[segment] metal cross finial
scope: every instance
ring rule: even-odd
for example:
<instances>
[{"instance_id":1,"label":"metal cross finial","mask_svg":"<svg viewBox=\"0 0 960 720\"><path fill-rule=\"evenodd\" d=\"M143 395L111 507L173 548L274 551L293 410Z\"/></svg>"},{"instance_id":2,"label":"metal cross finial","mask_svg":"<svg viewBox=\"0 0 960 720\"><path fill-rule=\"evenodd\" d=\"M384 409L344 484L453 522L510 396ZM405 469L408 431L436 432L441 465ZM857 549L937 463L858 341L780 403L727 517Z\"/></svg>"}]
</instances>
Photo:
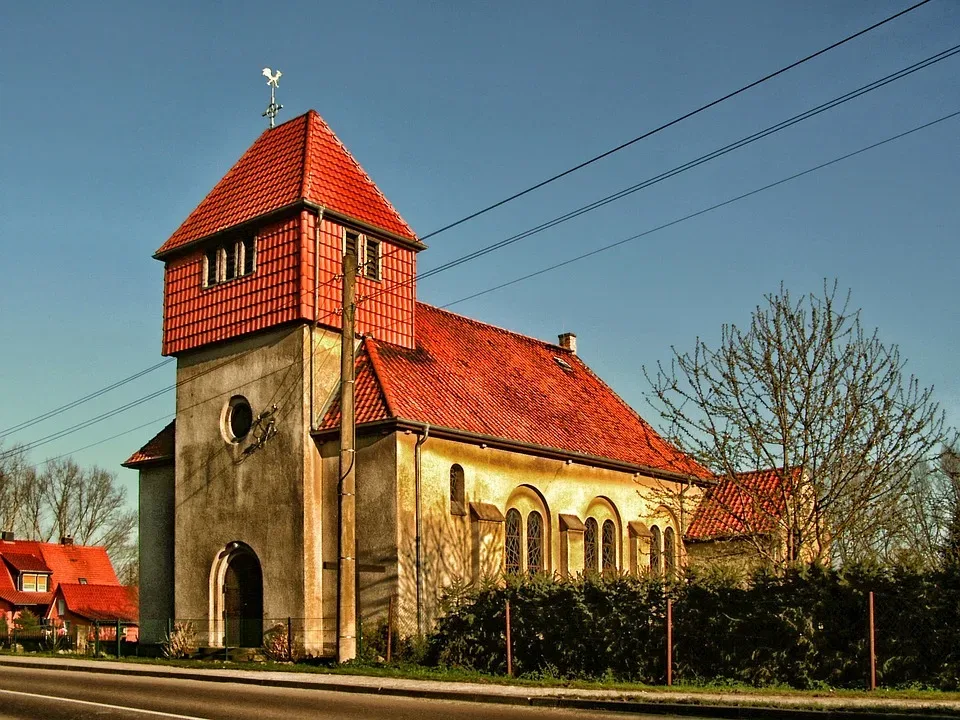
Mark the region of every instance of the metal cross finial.
<instances>
[{"instance_id":1,"label":"metal cross finial","mask_svg":"<svg viewBox=\"0 0 960 720\"><path fill-rule=\"evenodd\" d=\"M277 104L275 100L275 92L278 87L279 80L282 74L279 70L273 72L268 66L262 69L262 75L267 78L267 83L271 90L271 96L270 103L262 115L262 117L269 117L270 128L275 127L275 119L278 112L284 107L280 104Z\"/></svg>"}]
</instances>

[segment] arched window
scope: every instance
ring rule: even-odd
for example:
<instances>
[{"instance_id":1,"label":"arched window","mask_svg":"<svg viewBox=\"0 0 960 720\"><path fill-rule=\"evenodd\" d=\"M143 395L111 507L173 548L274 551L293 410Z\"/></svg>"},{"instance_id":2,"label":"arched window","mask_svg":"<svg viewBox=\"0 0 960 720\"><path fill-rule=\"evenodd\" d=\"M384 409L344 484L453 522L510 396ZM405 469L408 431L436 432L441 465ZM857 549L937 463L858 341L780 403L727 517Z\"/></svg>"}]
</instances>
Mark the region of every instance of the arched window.
<instances>
[{"instance_id":1,"label":"arched window","mask_svg":"<svg viewBox=\"0 0 960 720\"><path fill-rule=\"evenodd\" d=\"M536 511L532 511L527 518L527 569L528 573L533 574L543 571L543 522L541 514Z\"/></svg>"},{"instance_id":2,"label":"arched window","mask_svg":"<svg viewBox=\"0 0 960 720\"><path fill-rule=\"evenodd\" d=\"M505 524L505 569L508 574L516 574L520 572L521 568L521 529L522 519L519 511L515 509L511 509L506 513Z\"/></svg>"},{"instance_id":3,"label":"arched window","mask_svg":"<svg viewBox=\"0 0 960 720\"><path fill-rule=\"evenodd\" d=\"M603 522L602 531L602 571L611 571L616 569L616 551L615 538L616 532L614 523L609 519Z\"/></svg>"},{"instance_id":4,"label":"arched window","mask_svg":"<svg viewBox=\"0 0 960 720\"><path fill-rule=\"evenodd\" d=\"M450 513L456 515L466 515L464 481L464 472L462 467L457 464L453 464L450 470Z\"/></svg>"},{"instance_id":5,"label":"arched window","mask_svg":"<svg viewBox=\"0 0 960 720\"><path fill-rule=\"evenodd\" d=\"M665 573L668 578L674 578L676 567L676 551L675 532L672 527L667 527L664 532L664 557Z\"/></svg>"},{"instance_id":6,"label":"arched window","mask_svg":"<svg viewBox=\"0 0 960 720\"><path fill-rule=\"evenodd\" d=\"M651 572L655 575L660 575L662 571L661 551L662 543L662 535L658 526L655 525L651 527L650 552L650 566Z\"/></svg>"},{"instance_id":7,"label":"arched window","mask_svg":"<svg viewBox=\"0 0 960 720\"><path fill-rule=\"evenodd\" d=\"M585 572L596 572L598 569L598 522L593 518L588 518L585 523L584 542L584 568Z\"/></svg>"}]
</instances>

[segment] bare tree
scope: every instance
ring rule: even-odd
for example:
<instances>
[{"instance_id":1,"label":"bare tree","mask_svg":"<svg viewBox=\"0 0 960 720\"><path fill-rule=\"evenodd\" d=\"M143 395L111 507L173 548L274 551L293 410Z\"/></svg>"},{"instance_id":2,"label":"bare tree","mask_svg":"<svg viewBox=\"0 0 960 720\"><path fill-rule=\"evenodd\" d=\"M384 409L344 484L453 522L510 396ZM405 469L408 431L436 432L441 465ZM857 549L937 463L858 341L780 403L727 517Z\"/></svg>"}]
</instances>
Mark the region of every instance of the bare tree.
<instances>
[{"instance_id":1,"label":"bare tree","mask_svg":"<svg viewBox=\"0 0 960 720\"><path fill-rule=\"evenodd\" d=\"M775 562L830 559L835 548L854 548L881 518L886 518L908 493L912 474L935 455L945 433L945 416L932 396L932 389L921 387L916 378L904 375L904 364L896 346L885 346L876 332L864 331L858 312L849 308L849 296L838 301L836 283L824 285L823 296L810 294L795 301L782 286L778 294L765 295L765 303L755 309L745 331L732 324L723 326L719 348L715 350L698 338L691 352L674 351L669 367L659 363L655 375L644 369L652 388L651 403L665 421L670 439L728 482L738 484L738 474L752 469L778 469L778 483L760 488L744 484L726 510L756 542L757 550ZM781 545L761 541L772 533Z\"/></svg>"}]
</instances>

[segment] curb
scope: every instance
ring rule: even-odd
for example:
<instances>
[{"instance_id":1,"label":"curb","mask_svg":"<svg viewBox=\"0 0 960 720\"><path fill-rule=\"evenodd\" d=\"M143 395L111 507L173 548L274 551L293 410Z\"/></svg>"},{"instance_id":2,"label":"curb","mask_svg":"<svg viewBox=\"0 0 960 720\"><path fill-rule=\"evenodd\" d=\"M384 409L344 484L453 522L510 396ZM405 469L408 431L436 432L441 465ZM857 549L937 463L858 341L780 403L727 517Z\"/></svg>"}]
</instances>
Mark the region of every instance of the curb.
<instances>
[{"instance_id":1,"label":"curb","mask_svg":"<svg viewBox=\"0 0 960 720\"><path fill-rule=\"evenodd\" d=\"M790 708L779 705L700 704L693 702L646 701L552 696L503 695L491 692L420 689L339 683L322 683L291 679L234 677L186 669L176 673L163 670L137 669L103 665L99 667L81 666L70 663L34 663L2 658L0 665L27 669L78 672L224 683L237 683L258 686L439 700L577 710L591 710L623 713L707 717L726 720L837 720L881 717L885 720L957 720L960 714L933 714L920 709L909 711L886 711L879 707L835 709Z\"/></svg>"}]
</instances>

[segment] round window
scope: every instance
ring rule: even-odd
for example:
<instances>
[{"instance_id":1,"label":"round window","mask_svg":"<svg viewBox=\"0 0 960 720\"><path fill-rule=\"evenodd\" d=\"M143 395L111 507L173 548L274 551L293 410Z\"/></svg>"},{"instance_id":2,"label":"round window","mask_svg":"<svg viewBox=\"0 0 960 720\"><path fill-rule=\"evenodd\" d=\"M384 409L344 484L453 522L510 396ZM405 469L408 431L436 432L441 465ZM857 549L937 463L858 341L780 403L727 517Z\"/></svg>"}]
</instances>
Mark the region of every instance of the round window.
<instances>
[{"instance_id":1,"label":"round window","mask_svg":"<svg viewBox=\"0 0 960 720\"><path fill-rule=\"evenodd\" d=\"M232 441L236 442L242 439L248 435L253 425L253 413L250 405L246 398L239 396L232 398L227 409L226 420L226 425L227 433L230 437Z\"/></svg>"}]
</instances>

